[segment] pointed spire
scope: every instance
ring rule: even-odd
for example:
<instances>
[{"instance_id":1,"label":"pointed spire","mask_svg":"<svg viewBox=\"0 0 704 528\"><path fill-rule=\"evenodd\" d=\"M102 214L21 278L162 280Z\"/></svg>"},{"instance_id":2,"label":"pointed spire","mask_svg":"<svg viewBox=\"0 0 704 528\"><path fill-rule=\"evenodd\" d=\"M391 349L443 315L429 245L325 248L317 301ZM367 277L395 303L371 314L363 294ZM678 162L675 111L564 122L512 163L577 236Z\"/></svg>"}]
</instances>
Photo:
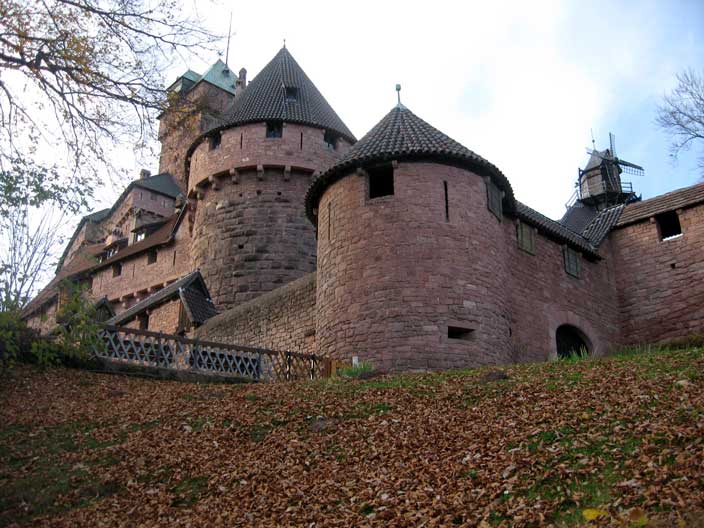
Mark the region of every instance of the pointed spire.
<instances>
[{"instance_id":1,"label":"pointed spire","mask_svg":"<svg viewBox=\"0 0 704 528\"><path fill-rule=\"evenodd\" d=\"M306 195L306 207L309 218L313 221L312 213L326 187L355 168L384 161L422 160L463 166L479 174L491 177L506 194L506 198L511 204L514 200L512 189L507 179L496 166L430 125L401 104L398 104L376 125L361 139L334 165L313 182Z\"/></svg>"},{"instance_id":2,"label":"pointed spire","mask_svg":"<svg viewBox=\"0 0 704 528\"><path fill-rule=\"evenodd\" d=\"M277 120L308 125L334 131L352 143L356 141L355 137L325 99L295 60L284 46L250 83L237 99L228 120L228 124L232 125L273 120ZM292 88L296 96L292 99L287 96L287 88Z\"/></svg>"}]
</instances>

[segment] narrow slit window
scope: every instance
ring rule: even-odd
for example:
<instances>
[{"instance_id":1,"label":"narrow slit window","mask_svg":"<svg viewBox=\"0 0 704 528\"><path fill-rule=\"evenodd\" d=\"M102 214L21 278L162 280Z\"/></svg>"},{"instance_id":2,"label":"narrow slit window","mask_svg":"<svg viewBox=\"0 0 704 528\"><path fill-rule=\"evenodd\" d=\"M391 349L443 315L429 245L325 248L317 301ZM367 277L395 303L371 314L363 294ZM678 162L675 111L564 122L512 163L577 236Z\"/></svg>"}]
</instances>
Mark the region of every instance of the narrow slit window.
<instances>
[{"instance_id":1,"label":"narrow slit window","mask_svg":"<svg viewBox=\"0 0 704 528\"><path fill-rule=\"evenodd\" d=\"M394 195L394 171L391 164L387 164L367 169L369 184L369 199L379 198L380 197Z\"/></svg>"},{"instance_id":2,"label":"narrow slit window","mask_svg":"<svg viewBox=\"0 0 704 528\"><path fill-rule=\"evenodd\" d=\"M447 181L443 181L444 188L445 210L445 221L449 223L449 206L448 187L448 183Z\"/></svg>"},{"instance_id":3,"label":"narrow slit window","mask_svg":"<svg viewBox=\"0 0 704 528\"><path fill-rule=\"evenodd\" d=\"M668 211L657 215L656 214L655 218L661 240L669 240L681 236L682 232L681 225L676 211Z\"/></svg>"},{"instance_id":4,"label":"narrow slit window","mask_svg":"<svg viewBox=\"0 0 704 528\"><path fill-rule=\"evenodd\" d=\"M221 134L218 132L209 137L209 146L210 150L214 150L219 148L221 144Z\"/></svg>"},{"instance_id":5,"label":"narrow slit window","mask_svg":"<svg viewBox=\"0 0 704 528\"><path fill-rule=\"evenodd\" d=\"M303 132L301 132L300 135L300 150L304 149L303 148Z\"/></svg>"},{"instance_id":6,"label":"narrow slit window","mask_svg":"<svg viewBox=\"0 0 704 528\"><path fill-rule=\"evenodd\" d=\"M283 123L280 121L270 121L266 123L266 138L281 138L283 129Z\"/></svg>"},{"instance_id":7,"label":"narrow slit window","mask_svg":"<svg viewBox=\"0 0 704 528\"><path fill-rule=\"evenodd\" d=\"M457 340L462 340L467 341L471 339L474 330L469 328L456 326L448 326L448 339Z\"/></svg>"},{"instance_id":8,"label":"narrow slit window","mask_svg":"<svg viewBox=\"0 0 704 528\"><path fill-rule=\"evenodd\" d=\"M328 202L327 207L327 234L328 240L331 240L331 214L332 210L331 206L331 202Z\"/></svg>"},{"instance_id":9,"label":"narrow slit window","mask_svg":"<svg viewBox=\"0 0 704 528\"><path fill-rule=\"evenodd\" d=\"M241 133L240 136L240 149L244 148L243 147L243 133Z\"/></svg>"}]
</instances>

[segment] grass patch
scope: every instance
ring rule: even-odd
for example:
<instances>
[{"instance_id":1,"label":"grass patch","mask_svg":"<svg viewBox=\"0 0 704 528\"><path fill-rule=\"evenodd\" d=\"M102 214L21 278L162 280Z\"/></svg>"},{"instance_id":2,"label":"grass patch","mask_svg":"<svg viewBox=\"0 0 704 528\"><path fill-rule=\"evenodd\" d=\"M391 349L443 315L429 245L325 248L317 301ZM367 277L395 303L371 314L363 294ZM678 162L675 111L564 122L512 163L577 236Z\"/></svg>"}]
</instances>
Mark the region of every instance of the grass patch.
<instances>
[{"instance_id":1,"label":"grass patch","mask_svg":"<svg viewBox=\"0 0 704 528\"><path fill-rule=\"evenodd\" d=\"M368 362L361 362L356 365L339 369L337 372L340 377L347 378L361 378L365 376L371 375L374 369L372 364Z\"/></svg>"},{"instance_id":2,"label":"grass patch","mask_svg":"<svg viewBox=\"0 0 704 528\"><path fill-rule=\"evenodd\" d=\"M195 504L201 497L207 489L208 477L201 476L185 479L179 482L171 491L178 496L172 501L172 506L189 506Z\"/></svg>"}]
</instances>

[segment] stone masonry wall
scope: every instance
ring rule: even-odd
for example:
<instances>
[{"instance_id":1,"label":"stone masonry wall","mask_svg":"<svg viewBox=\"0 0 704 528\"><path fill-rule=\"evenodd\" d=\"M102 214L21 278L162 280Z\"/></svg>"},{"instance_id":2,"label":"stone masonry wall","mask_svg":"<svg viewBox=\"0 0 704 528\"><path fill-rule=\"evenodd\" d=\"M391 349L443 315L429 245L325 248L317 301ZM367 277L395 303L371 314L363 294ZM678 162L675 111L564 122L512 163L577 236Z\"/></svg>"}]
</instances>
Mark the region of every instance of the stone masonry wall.
<instances>
[{"instance_id":1,"label":"stone masonry wall","mask_svg":"<svg viewBox=\"0 0 704 528\"><path fill-rule=\"evenodd\" d=\"M146 252L121 260L122 272L120 276L113 278L113 267L109 266L100 269L95 272L92 283L92 293L94 297L99 298L106 296L118 313L158 290L166 284L178 279L193 270L190 248L190 236L188 232L187 219L183 219L172 244L156 247L157 253L156 263L148 264L148 253Z\"/></svg>"},{"instance_id":2,"label":"stone masonry wall","mask_svg":"<svg viewBox=\"0 0 704 528\"><path fill-rule=\"evenodd\" d=\"M502 223L487 209L486 186L481 177L460 168L428 163L399 163L394 175L394 195L368 200L367 176L350 174L330 186L320 199L318 220L317 349L319 354L345 360L356 356L386 370L455 368L510 361L508 258ZM450 339L448 326L468 329L466 339ZM444 181L448 183L449 217L446 221Z\"/></svg>"},{"instance_id":3,"label":"stone masonry wall","mask_svg":"<svg viewBox=\"0 0 704 528\"><path fill-rule=\"evenodd\" d=\"M704 334L704 204L677 211L683 235L669 240L660 240L657 224L649 219L617 229L610 236L614 250L618 293L620 305L623 344L638 344L658 342L681 338L695 334Z\"/></svg>"},{"instance_id":4,"label":"stone masonry wall","mask_svg":"<svg viewBox=\"0 0 704 528\"><path fill-rule=\"evenodd\" d=\"M566 273L564 265L563 245L535 233L535 255L519 249L517 241L516 222L506 221L504 225L509 255L511 281L504 286L511 289L511 333L514 347L512 361L542 361L557 358L556 331L559 326L568 324L579 329L590 341L592 355L602 355L618 342L616 280L613 260L608 242L600 246L600 253L605 259L594 262L581 257L581 273L579 279Z\"/></svg>"},{"instance_id":5,"label":"stone masonry wall","mask_svg":"<svg viewBox=\"0 0 704 528\"><path fill-rule=\"evenodd\" d=\"M202 199L198 201L194 224L193 253L195 267L200 269L217 308L223 310L277 288L315 270L315 240L314 227L305 219L303 200L310 180L307 174L293 173L287 181L282 170L268 169L261 176L254 171L242 173L239 184L227 184L217 190L210 187L204 189Z\"/></svg>"},{"instance_id":6,"label":"stone masonry wall","mask_svg":"<svg viewBox=\"0 0 704 528\"><path fill-rule=\"evenodd\" d=\"M199 339L255 346L273 349L315 354L315 308L316 274L311 273L287 285L233 308L214 317L196 330L195 335Z\"/></svg>"},{"instance_id":7,"label":"stone masonry wall","mask_svg":"<svg viewBox=\"0 0 704 528\"><path fill-rule=\"evenodd\" d=\"M324 130L307 126L289 123L283 123L282 138L266 138L266 123L255 123L223 130L220 145L217 149L211 149L208 141L202 142L194 151L191 158L189 177L189 196L210 178L218 175L230 180L230 170L235 169L250 169L258 166L289 167L311 172L321 171L330 166L346 152L350 146L345 140L340 139L336 150L329 149L324 141Z\"/></svg>"},{"instance_id":8,"label":"stone masonry wall","mask_svg":"<svg viewBox=\"0 0 704 528\"><path fill-rule=\"evenodd\" d=\"M221 145L213 150L206 140L193 153L188 184L196 204L193 245L194 266L201 271L217 308L224 310L268 292L315 270L316 264L315 230L305 216L304 199L314 172L322 170L335 161L349 146L342 139L336 151L325 146L323 129L284 123L282 138L265 138L266 123L256 123L223 131Z\"/></svg>"},{"instance_id":9,"label":"stone masonry wall","mask_svg":"<svg viewBox=\"0 0 704 528\"><path fill-rule=\"evenodd\" d=\"M58 305L56 299L53 302L47 303L43 309L35 312L26 320L28 327L36 330L42 334L48 334L56 325L56 318Z\"/></svg>"}]
</instances>

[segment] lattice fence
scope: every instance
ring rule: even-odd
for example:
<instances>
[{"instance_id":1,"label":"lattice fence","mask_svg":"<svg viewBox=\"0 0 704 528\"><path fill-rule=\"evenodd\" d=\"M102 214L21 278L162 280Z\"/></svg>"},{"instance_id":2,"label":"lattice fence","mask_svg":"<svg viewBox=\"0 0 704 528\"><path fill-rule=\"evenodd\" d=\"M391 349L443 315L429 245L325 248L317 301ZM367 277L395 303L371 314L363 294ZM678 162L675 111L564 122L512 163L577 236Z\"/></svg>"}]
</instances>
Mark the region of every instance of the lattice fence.
<instances>
[{"instance_id":1,"label":"lattice fence","mask_svg":"<svg viewBox=\"0 0 704 528\"><path fill-rule=\"evenodd\" d=\"M330 376L330 361L315 355L286 352L243 346L195 340L179 336L123 327L105 326L100 332L103 345L94 349L95 355L106 359L156 367L189 370L227 375L259 381L284 381L312 379Z\"/></svg>"}]
</instances>

